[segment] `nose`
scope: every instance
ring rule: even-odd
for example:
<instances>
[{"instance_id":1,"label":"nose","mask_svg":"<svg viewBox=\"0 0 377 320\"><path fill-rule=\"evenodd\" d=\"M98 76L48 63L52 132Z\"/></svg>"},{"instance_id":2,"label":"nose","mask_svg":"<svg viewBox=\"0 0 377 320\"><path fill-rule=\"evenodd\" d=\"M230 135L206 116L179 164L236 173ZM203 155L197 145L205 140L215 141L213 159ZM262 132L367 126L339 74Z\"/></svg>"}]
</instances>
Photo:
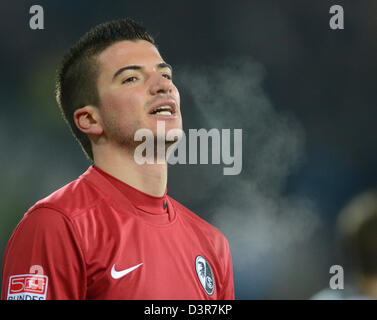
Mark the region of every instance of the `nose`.
<instances>
[{"instance_id":1,"label":"nose","mask_svg":"<svg viewBox=\"0 0 377 320\"><path fill-rule=\"evenodd\" d=\"M171 93L173 84L172 85L172 81L164 77L160 74L156 74L158 75L154 75L152 81L151 80L150 91L151 95L164 94L166 94Z\"/></svg>"}]
</instances>

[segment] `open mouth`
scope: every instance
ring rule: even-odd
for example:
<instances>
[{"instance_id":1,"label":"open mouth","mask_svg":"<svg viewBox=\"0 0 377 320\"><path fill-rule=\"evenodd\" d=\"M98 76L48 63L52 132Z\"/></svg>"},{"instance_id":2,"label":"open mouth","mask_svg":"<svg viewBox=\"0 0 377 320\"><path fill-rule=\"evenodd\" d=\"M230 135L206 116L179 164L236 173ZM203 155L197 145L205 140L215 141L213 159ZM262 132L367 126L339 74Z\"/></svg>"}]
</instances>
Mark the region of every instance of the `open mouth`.
<instances>
[{"instance_id":1,"label":"open mouth","mask_svg":"<svg viewBox=\"0 0 377 320\"><path fill-rule=\"evenodd\" d=\"M161 117L161 119L165 119L176 118L177 116L177 107L176 102L172 99L168 99L170 100L161 101L157 103L150 109L149 114L155 117Z\"/></svg>"},{"instance_id":2,"label":"open mouth","mask_svg":"<svg viewBox=\"0 0 377 320\"><path fill-rule=\"evenodd\" d=\"M162 105L153 110L152 111L150 114L161 115L171 115L175 112L174 111L172 107L168 105Z\"/></svg>"}]
</instances>

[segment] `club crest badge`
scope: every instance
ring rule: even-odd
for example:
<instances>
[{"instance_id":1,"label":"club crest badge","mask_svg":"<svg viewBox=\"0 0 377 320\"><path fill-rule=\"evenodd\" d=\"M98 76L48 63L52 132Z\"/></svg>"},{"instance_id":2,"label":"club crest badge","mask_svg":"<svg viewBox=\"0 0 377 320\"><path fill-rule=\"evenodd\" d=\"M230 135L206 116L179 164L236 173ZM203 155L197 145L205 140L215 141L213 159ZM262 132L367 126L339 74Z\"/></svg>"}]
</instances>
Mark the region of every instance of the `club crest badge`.
<instances>
[{"instance_id":1,"label":"club crest badge","mask_svg":"<svg viewBox=\"0 0 377 320\"><path fill-rule=\"evenodd\" d=\"M195 260L196 273L201 284L206 293L210 296L213 294L215 287L215 282L212 270L209 264L205 258L199 255L198 255Z\"/></svg>"}]
</instances>

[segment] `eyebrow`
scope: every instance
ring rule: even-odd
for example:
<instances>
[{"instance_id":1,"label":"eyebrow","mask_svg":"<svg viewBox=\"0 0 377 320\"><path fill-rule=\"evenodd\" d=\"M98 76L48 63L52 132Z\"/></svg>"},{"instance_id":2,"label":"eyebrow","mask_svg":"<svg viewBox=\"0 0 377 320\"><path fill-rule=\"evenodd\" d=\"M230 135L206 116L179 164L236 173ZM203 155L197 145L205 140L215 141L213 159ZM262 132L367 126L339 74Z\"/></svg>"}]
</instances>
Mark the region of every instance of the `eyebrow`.
<instances>
[{"instance_id":1,"label":"eyebrow","mask_svg":"<svg viewBox=\"0 0 377 320\"><path fill-rule=\"evenodd\" d=\"M123 72L127 70L139 70L143 69L143 67L138 65L131 65L120 68L118 71L117 70L113 76L112 80L113 80ZM173 71L173 69L171 65L167 63L163 62L156 65L157 69L169 68L171 71L172 73Z\"/></svg>"}]
</instances>

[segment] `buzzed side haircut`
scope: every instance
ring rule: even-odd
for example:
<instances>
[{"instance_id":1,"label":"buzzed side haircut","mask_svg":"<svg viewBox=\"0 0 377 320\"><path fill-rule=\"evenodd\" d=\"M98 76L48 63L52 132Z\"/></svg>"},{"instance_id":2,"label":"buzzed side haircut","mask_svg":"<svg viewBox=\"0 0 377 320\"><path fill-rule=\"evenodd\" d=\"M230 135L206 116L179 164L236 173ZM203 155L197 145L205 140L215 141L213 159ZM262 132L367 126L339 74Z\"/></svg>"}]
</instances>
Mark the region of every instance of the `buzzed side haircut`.
<instances>
[{"instance_id":1,"label":"buzzed side haircut","mask_svg":"<svg viewBox=\"0 0 377 320\"><path fill-rule=\"evenodd\" d=\"M125 19L110 21L96 26L81 37L78 42L71 47L69 51L65 54L57 71L56 80L56 98L63 117L70 128L73 135L79 143L88 159L94 162L92 147L88 136L79 129L74 122L73 115L76 110L87 105L93 105L99 108L100 102L97 85L97 81L99 74L99 65L97 59L98 55L107 48L117 42L127 40L133 41L144 40L156 45L154 40L143 25L127 18Z\"/></svg>"}]
</instances>

